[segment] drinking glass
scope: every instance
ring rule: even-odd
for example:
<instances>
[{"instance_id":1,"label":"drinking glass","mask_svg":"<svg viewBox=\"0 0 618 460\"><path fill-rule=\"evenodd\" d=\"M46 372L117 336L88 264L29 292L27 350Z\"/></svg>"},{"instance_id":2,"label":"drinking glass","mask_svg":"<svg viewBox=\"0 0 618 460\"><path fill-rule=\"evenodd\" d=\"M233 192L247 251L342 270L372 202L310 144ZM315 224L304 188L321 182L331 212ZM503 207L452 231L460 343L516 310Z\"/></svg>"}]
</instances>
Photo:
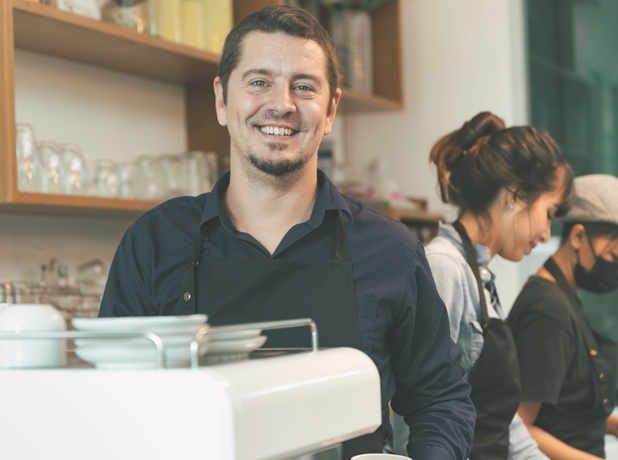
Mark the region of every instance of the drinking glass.
<instances>
[{"instance_id":1,"label":"drinking glass","mask_svg":"<svg viewBox=\"0 0 618 460\"><path fill-rule=\"evenodd\" d=\"M118 187L118 196L125 199L132 199L136 198L136 181L137 179L135 163L121 163L117 165L119 182Z\"/></svg>"},{"instance_id":2,"label":"drinking glass","mask_svg":"<svg viewBox=\"0 0 618 460\"><path fill-rule=\"evenodd\" d=\"M66 170L66 177L64 189L64 193L78 195L87 195L87 177L88 177L84 158L80 148L77 144L62 144L60 147L60 154Z\"/></svg>"},{"instance_id":3,"label":"drinking glass","mask_svg":"<svg viewBox=\"0 0 618 460\"><path fill-rule=\"evenodd\" d=\"M136 196L141 199L148 200L158 200L161 196L161 185L157 182L158 178L157 170L158 166L156 158L150 155L142 155L136 159L134 163L136 172Z\"/></svg>"},{"instance_id":4,"label":"drinking glass","mask_svg":"<svg viewBox=\"0 0 618 460\"><path fill-rule=\"evenodd\" d=\"M207 153L200 151L192 151L184 153L186 168L185 193L189 195L196 196L211 191L214 184L218 178L217 155L211 152Z\"/></svg>"},{"instance_id":5,"label":"drinking glass","mask_svg":"<svg viewBox=\"0 0 618 460\"><path fill-rule=\"evenodd\" d=\"M54 141L41 141L38 145L42 166L42 173L41 178L40 191L44 193L60 194L65 192L67 184L67 176L65 166L62 160L59 147Z\"/></svg>"},{"instance_id":6,"label":"drinking glass","mask_svg":"<svg viewBox=\"0 0 618 460\"><path fill-rule=\"evenodd\" d=\"M107 198L113 197L117 197L119 193L119 178L118 169L116 163L106 160L102 160L95 163L95 170L94 179L91 185L91 195Z\"/></svg>"},{"instance_id":7,"label":"drinking glass","mask_svg":"<svg viewBox=\"0 0 618 460\"><path fill-rule=\"evenodd\" d=\"M162 155L157 158L158 167L157 168L158 179L157 180L160 185L162 199L169 199L175 197L185 195L186 171L186 162L183 156L177 155L169 154L167 155Z\"/></svg>"},{"instance_id":8,"label":"drinking glass","mask_svg":"<svg viewBox=\"0 0 618 460\"><path fill-rule=\"evenodd\" d=\"M42 174L39 154L37 149L34 131L31 125L19 122L16 126L16 150L18 174L18 190L26 192L37 192L40 188L40 183Z\"/></svg>"}]
</instances>

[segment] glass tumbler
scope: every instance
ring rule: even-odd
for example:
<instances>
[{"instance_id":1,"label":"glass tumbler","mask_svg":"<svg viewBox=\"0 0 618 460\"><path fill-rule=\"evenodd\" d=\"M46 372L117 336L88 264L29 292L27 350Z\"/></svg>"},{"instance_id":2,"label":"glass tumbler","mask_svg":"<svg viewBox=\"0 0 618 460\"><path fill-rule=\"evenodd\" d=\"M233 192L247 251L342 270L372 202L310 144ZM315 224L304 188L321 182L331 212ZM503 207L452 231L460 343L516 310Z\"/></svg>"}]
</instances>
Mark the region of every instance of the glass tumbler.
<instances>
[{"instance_id":1,"label":"glass tumbler","mask_svg":"<svg viewBox=\"0 0 618 460\"><path fill-rule=\"evenodd\" d=\"M180 155L169 154L159 156L157 160L158 164L157 173L159 182L162 192L161 198L168 199L175 197L185 195L186 179L186 161L184 157Z\"/></svg>"},{"instance_id":2,"label":"glass tumbler","mask_svg":"<svg viewBox=\"0 0 618 460\"><path fill-rule=\"evenodd\" d=\"M30 124L18 123L16 126L16 150L18 174L18 190L26 192L35 192L40 190L41 186L42 173L40 160L33 128Z\"/></svg>"},{"instance_id":3,"label":"glass tumbler","mask_svg":"<svg viewBox=\"0 0 618 460\"><path fill-rule=\"evenodd\" d=\"M136 199L137 179L136 167L134 163L121 163L117 165L119 182L118 187L118 197L126 199Z\"/></svg>"},{"instance_id":4,"label":"glass tumbler","mask_svg":"<svg viewBox=\"0 0 618 460\"><path fill-rule=\"evenodd\" d=\"M196 196L211 191L214 184L218 178L217 155L211 152L207 153L200 151L191 151L184 154L186 165L185 193L189 195Z\"/></svg>"},{"instance_id":5,"label":"glass tumbler","mask_svg":"<svg viewBox=\"0 0 618 460\"><path fill-rule=\"evenodd\" d=\"M85 161L83 155L79 146L75 144L62 144L60 147L60 154L66 170L66 178L64 186L64 193L78 195L86 195L88 183L87 182L87 173Z\"/></svg>"},{"instance_id":6,"label":"glass tumbler","mask_svg":"<svg viewBox=\"0 0 618 460\"><path fill-rule=\"evenodd\" d=\"M158 166L157 159L151 155L142 155L136 159L134 163L136 176L136 194L137 198L147 200L158 200L162 195L161 185L158 181L159 178L157 172Z\"/></svg>"},{"instance_id":7,"label":"glass tumbler","mask_svg":"<svg viewBox=\"0 0 618 460\"><path fill-rule=\"evenodd\" d=\"M94 178L91 185L91 195L107 198L117 197L119 194L119 177L117 164L111 161L105 160L95 162L95 171Z\"/></svg>"},{"instance_id":8,"label":"glass tumbler","mask_svg":"<svg viewBox=\"0 0 618 460\"><path fill-rule=\"evenodd\" d=\"M44 193L58 194L65 193L67 179L67 175L65 166L61 156L59 146L53 141L41 141L38 145L42 166L42 171L40 187L40 191Z\"/></svg>"}]
</instances>

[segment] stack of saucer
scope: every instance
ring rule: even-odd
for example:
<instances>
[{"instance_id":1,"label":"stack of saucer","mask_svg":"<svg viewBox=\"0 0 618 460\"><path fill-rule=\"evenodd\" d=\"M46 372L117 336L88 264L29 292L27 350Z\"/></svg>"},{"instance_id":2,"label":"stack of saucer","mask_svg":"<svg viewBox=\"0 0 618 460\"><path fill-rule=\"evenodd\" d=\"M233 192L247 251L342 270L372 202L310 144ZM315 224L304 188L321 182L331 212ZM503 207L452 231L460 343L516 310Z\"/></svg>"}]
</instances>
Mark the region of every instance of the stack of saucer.
<instances>
[{"instance_id":1,"label":"stack of saucer","mask_svg":"<svg viewBox=\"0 0 618 460\"><path fill-rule=\"evenodd\" d=\"M210 365L214 364L246 359L251 352L261 347L266 341L268 337L260 335L262 329L255 329L232 332L219 332L217 327L212 327L207 335L210 337L206 354L200 358L200 364Z\"/></svg>"},{"instance_id":2,"label":"stack of saucer","mask_svg":"<svg viewBox=\"0 0 618 460\"><path fill-rule=\"evenodd\" d=\"M78 331L89 332L110 333L153 332L162 338L166 347L166 363L168 368L188 366L190 361L190 345L199 329L206 326L207 316L202 314L184 316L136 317L104 318L76 318L72 320L73 325ZM94 364L97 369L112 370L123 370L152 369L156 368L156 348L152 341L146 338L114 338L110 339L75 339L75 352L82 360ZM204 354L207 349L208 334L200 345L200 354Z\"/></svg>"}]
</instances>

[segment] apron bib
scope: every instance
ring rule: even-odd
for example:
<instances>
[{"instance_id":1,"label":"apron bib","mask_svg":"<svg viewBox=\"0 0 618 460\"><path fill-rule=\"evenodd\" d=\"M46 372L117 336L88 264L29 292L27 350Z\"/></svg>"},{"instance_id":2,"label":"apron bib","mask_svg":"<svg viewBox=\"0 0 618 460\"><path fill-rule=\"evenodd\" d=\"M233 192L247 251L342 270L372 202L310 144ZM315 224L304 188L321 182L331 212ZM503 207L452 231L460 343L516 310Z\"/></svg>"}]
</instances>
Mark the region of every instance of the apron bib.
<instances>
[{"instance_id":1,"label":"apron bib","mask_svg":"<svg viewBox=\"0 0 618 460\"><path fill-rule=\"evenodd\" d=\"M471 388L471 397L477 412L477 417L470 460L499 460L508 458L509 440L509 427L519 406L521 394L521 387L515 341L507 323L501 319L489 317L483 285L480 275L475 249L463 225L458 221L453 224L463 241L468 263L474 274L477 284L483 315L482 323L484 342L482 352L473 367L468 378Z\"/></svg>"},{"instance_id":2,"label":"apron bib","mask_svg":"<svg viewBox=\"0 0 618 460\"><path fill-rule=\"evenodd\" d=\"M552 434L559 439L575 448L604 457L604 444L605 424L596 436L592 436L585 429L602 418L604 422L614 409L616 380L617 376L618 346L613 342L595 333L590 327L582 311L580 301L570 287L564 275L553 258L549 258L544 265L545 269L553 276L557 284L570 300L569 306L576 320L579 332L583 335L584 342L588 350L592 373L591 378L594 389L594 401L591 407L573 414L560 421L552 430Z\"/></svg>"},{"instance_id":3,"label":"apron bib","mask_svg":"<svg viewBox=\"0 0 618 460\"><path fill-rule=\"evenodd\" d=\"M180 297L177 304L175 314L180 315L200 313L208 314L208 323L213 326L305 318L312 318L317 326L321 346L326 348L337 347L348 347L360 349L360 345L352 266L343 214L340 210L337 222L338 244L333 259L317 260L246 259L201 259L203 241L198 231L195 240L190 264L184 272ZM310 347L310 332L298 329L265 331L268 338L265 346L269 348L289 348ZM382 453L382 428L375 432L343 443L343 460L365 453Z\"/></svg>"}]
</instances>

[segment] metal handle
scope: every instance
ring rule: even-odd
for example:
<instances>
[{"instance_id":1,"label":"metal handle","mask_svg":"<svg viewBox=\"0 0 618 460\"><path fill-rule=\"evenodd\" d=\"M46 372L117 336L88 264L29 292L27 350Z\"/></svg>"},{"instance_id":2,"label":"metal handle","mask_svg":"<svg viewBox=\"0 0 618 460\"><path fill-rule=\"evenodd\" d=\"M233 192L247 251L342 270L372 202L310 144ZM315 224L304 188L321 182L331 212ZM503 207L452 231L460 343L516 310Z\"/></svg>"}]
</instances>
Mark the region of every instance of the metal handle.
<instances>
[{"instance_id":1,"label":"metal handle","mask_svg":"<svg viewBox=\"0 0 618 460\"><path fill-rule=\"evenodd\" d=\"M311 328L312 348L313 353L318 351L318 334L315 322L311 318L277 321L248 323L235 325L212 327L213 328L205 327L201 328L197 333L195 339L190 343L191 361L191 368L195 369L199 367L199 357L198 353L199 349L199 345L205 336L214 336L227 333L256 329L267 330L271 330L307 326Z\"/></svg>"},{"instance_id":2,"label":"metal handle","mask_svg":"<svg viewBox=\"0 0 618 460\"><path fill-rule=\"evenodd\" d=\"M70 331L64 332L0 332L0 339L11 339L15 340L28 339L101 339L124 338L147 338L155 344L156 350L156 360L158 369L162 369L166 368L166 356L165 354L166 348L164 340L157 334L152 332L133 332L119 333Z\"/></svg>"}]
</instances>

